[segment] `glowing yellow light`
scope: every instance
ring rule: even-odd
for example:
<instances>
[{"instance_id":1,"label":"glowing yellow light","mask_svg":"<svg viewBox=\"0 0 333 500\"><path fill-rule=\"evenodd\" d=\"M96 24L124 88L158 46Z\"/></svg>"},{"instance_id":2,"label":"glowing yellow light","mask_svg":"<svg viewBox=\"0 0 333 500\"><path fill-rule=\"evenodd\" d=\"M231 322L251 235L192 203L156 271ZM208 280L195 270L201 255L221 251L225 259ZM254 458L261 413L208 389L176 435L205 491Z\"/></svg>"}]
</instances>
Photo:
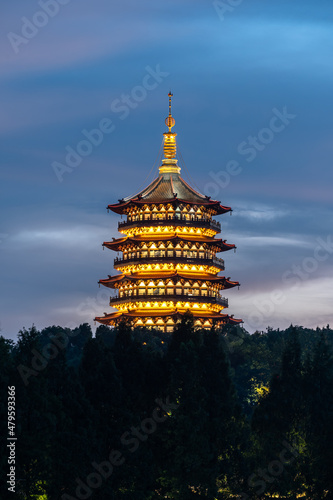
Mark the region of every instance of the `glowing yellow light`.
<instances>
[{"instance_id":1,"label":"glowing yellow light","mask_svg":"<svg viewBox=\"0 0 333 500\"><path fill-rule=\"evenodd\" d=\"M147 204L137 210L128 212L127 216L133 219L129 221L130 228L120 228L121 233L135 238L129 249L124 249L124 262L115 266L120 271L126 274L127 281L119 285L115 284L112 288L118 288L120 293L120 303L114 302L120 314L131 311L143 317L134 320L135 325L158 325L165 330L167 326L171 327L174 323L171 318L157 319L159 310L164 314L173 313L177 310L184 312L189 309L195 311L197 315L206 316L224 310L224 305L204 302L205 298L201 294L200 289L207 289L207 301L211 291L216 292L223 288L210 282L211 277L217 275L220 271L219 267L200 264L196 265L184 263L170 262L157 263L149 262L149 258L154 257L155 253L150 254L148 250L163 249L162 257L170 257L166 249L179 252L177 257L199 258L198 251L207 252L207 246L203 240L207 238L213 238L219 232L214 229L196 227L195 223L187 225L179 226L180 220L174 222L167 217L175 217L176 213L171 204L164 204L156 203L154 206ZM205 208L199 209L188 204L180 207L180 212L189 222L193 217L197 217L200 224L204 217L211 218L212 213ZM163 172L174 172L178 170L177 161L172 159L162 166ZM165 139L166 151L170 152L169 148L176 143L174 134L170 134ZM176 272L183 273L185 280L170 282L167 278ZM184 287L186 287L185 293L198 295L197 303L185 302ZM188 241L175 242L166 238L181 235ZM208 320L204 321L199 318L194 324L210 326L212 322ZM132 275L141 276L144 280L131 283ZM175 301L175 293L179 294L179 287L182 291L182 295ZM154 314L155 321L149 317L150 309ZM151 299L146 301L146 294L150 295ZM155 297L158 286L159 298ZM144 297L140 299L139 290ZM144 213L148 221L144 222ZM168 292L173 298L167 298ZM138 259L134 264L132 259ZM134 227L137 219L138 226ZM133 262L126 262L129 258ZM157 222L152 221L153 216ZM202 281L207 277L207 282Z\"/></svg>"}]
</instances>

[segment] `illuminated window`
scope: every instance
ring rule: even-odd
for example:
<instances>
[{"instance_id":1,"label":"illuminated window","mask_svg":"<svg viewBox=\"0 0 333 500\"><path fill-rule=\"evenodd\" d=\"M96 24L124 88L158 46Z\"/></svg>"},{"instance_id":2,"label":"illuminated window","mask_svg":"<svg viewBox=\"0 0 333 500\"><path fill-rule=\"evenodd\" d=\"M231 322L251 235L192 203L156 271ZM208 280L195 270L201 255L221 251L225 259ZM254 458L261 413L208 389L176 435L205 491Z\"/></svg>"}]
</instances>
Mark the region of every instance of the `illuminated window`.
<instances>
[{"instance_id":1,"label":"illuminated window","mask_svg":"<svg viewBox=\"0 0 333 500\"><path fill-rule=\"evenodd\" d=\"M165 251L163 250L156 250L152 252L150 252L150 255L153 257L165 257Z\"/></svg>"}]
</instances>

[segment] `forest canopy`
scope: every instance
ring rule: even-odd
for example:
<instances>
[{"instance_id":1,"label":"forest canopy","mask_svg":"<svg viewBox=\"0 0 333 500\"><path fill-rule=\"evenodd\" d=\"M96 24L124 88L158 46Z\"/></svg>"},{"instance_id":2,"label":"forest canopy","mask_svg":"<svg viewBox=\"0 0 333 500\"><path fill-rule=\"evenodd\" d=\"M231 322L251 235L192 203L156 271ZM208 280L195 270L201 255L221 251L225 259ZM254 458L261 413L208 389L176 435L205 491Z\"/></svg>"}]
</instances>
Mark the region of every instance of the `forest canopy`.
<instances>
[{"instance_id":1,"label":"forest canopy","mask_svg":"<svg viewBox=\"0 0 333 500\"><path fill-rule=\"evenodd\" d=\"M226 326L218 330L195 330L191 315L187 313L171 335L152 329L132 328L124 322L114 329L99 325L94 337L88 323L72 329L53 326L39 331L34 327L20 331L16 343L0 336L1 385L2 395L0 405L2 451L7 447L7 390L14 385L16 394L16 494L19 499L51 500L96 499L208 499L309 498L314 499L333 498L333 365L332 361L333 333L329 326L313 330L294 325L283 331L270 329L250 335L240 326ZM1 498L14 498L7 485L8 464L6 452L1 454L2 489Z\"/></svg>"}]
</instances>

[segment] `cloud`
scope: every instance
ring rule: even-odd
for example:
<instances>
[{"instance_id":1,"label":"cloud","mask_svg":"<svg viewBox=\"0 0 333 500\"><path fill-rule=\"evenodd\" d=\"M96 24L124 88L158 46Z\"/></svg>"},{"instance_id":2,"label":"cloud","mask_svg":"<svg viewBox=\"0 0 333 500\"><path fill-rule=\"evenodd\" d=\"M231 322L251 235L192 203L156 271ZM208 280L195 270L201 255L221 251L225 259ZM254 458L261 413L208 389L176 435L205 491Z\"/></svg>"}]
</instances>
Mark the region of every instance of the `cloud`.
<instances>
[{"instance_id":1,"label":"cloud","mask_svg":"<svg viewBox=\"0 0 333 500\"><path fill-rule=\"evenodd\" d=\"M244 201L241 205L239 202L233 206L234 216L238 217L248 219L259 222L264 221L273 221L274 219L286 217L291 214L287 209L280 209L276 207L264 205L244 204Z\"/></svg>"},{"instance_id":2,"label":"cloud","mask_svg":"<svg viewBox=\"0 0 333 500\"><path fill-rule=\"evenodd\" d=\"M61 230L55 230L51 229L22 231L10 238L11 243L14 245L20 245L34 249L41 246L54 249L57 248L63 248L63 249L76 247L78 245L83 245L86 250L92 247L96 247L96 242L102 238L105 233L105 228L98 228L86 225L83 225Z\"/></svg>"},{"instance_id":3,"label":"cloud","mask_svg":"<svg viewBox=\"0 0 333 500\"><path fill-rule=\"evenodd\" d=\"M266 331L267 326L281 329L286 328L291 324L312 328L325 326L333 321L333 313L331 311L333 288L333 273L332 275L322 278L318 278L312 279L311 277L306 281L298 281L294 287L288 287L279 282L264 292L259 290L235 293L234 295L229 294L229 302L230 308L237 318L241 312L244 323L244 327L251 333L257 329Z\"/></svg>"},{"instance_id":4,"label":"cloud","mask_svg":"<svg viewBox=\"0 0 333 500\"><path fill-rule=\"evenodd\" d=\"M233 217L221 217L223 239L236 243L238 252L225 254L226 275L242 283L241 291L229 290L230 312L247 319L253 309L253 299L263 300L277 287L282 287L287 299L267 321L281 327L289 322L302 323L329 322L331 307L330 259L323 263L294 294L281 282L283 274L312 256L318 237L326 238L333 224L332 207L332 133L330 103L332 83L331 55L333 40L330 21L333 5L327 2L320 10L313 1L243 2L221 23L211 2L190 0L162 2L125 0L121 2L72 0L15 55L6 36L7 31L21 31L23 15L31 20L40 4L18 0L3 5L0 27L4 35L0 41L1 97L2 181L0 242L3 304L2 327L7 335L15 336L19 328L35 323L40 327L53 323L80 321L108 309L100 302L92 311L78 312L80 304L98 298L97 280L114 272L112 252L102 252L101 242L117 235L118 216L105 213L106 205L138 191L155 160L161 142L167 108L167 93L171 87L174 93L174 112L181 151L193 181L203 188L211 179L208 172L223 170L230 159L238 159L243 169L218 195L222 203L234 207ZM116 131L59 183L51 167L52 161L63 161L67 146L75 147L82 138L82 129L93 129L102 117L114 118ZM250 165L238 154L238 145L250 135L255 135L270 122L273 107L284 107L297 116L292 125L265 147ZM158 64L171 76L132 110L125 121L110 112L111 102L141 83L147 66Z\"/></svg>"},{"instance_id":5,"label":"cloud","mask_svg":"<svg viewBox=\"0 0 333 500\"><path fill-rule=\"evenodd\" d=\"M290 246L300 248L300 247L311 248L311 243L302 239L291 238L290 236L247 236L243 234L238 236L238 240L241 240L244 247L255 247L256 250L258 246L267 250L271 247L280 247L285 248L286 246Z\"/></svg>"}]
</instances>

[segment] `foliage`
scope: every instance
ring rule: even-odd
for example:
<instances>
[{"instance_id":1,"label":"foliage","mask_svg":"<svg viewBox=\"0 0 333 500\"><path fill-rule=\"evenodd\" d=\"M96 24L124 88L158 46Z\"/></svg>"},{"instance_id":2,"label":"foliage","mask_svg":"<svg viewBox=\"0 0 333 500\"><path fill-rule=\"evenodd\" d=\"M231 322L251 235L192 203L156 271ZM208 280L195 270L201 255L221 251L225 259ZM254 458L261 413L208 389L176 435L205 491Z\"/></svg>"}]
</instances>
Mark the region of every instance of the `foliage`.
<instances>
[{"instance_id":1,"label":"foliage","mask_svg":"<svg viewBox=\"0 0 333 500\"><path fill-rule=\"evenodd\" d=\"M297 498L297 494L316 500L333 497L333 361L332 357L333 333L329 327L313 330L292 326L284 331L271 329L250 335L242 328L229 325L218 331L195 330L191 315L187 314L170 335L153 329L135 328L125 323L114 329L99 326L94 337L87 323L72 330L54 326L39 331L34 327L20 331L16 343L0 337L0 380L2 395L0 400L1 446L6 449L7 386L16 386L16 433L17 439L16 492L19 499L69 500L87 498L102 500L173 499L283 498ZM9 472L5 453L1 453L0 463L2 478ZM10 498L3 479L1 498Z\"/></svg>"}]
</instances>

